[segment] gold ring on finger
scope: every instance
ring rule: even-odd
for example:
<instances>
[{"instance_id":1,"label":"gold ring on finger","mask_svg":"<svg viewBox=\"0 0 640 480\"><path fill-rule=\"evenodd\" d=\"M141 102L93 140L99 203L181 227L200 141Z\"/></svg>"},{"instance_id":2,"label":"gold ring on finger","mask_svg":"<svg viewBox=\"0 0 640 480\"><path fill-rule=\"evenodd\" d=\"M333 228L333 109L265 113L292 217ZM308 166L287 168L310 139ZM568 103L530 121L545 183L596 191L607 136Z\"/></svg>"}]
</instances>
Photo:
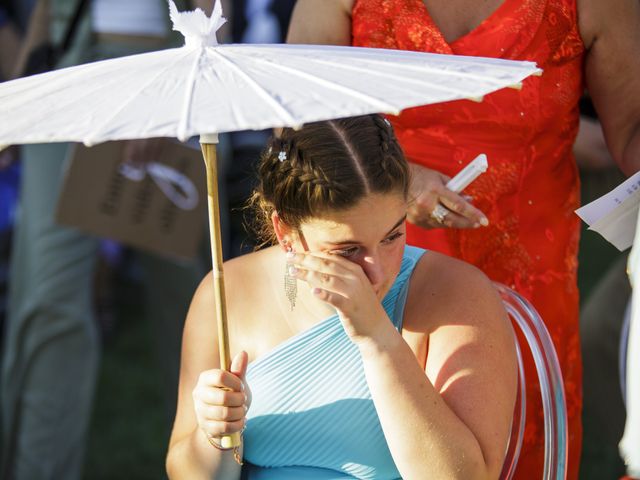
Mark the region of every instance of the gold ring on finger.
<instances>
[{"instance_id":1,"label":"gold ring on finger","mask_svg":"<svg viewBox=\"0 0 640 480\"><path fill-rule=\"evenodd\" d=\"M443 224L447 216L450 212L447 208L440 204L437 204L433 210L432 211L430 215L438 224Z\"/></svg>"}]
</instances>

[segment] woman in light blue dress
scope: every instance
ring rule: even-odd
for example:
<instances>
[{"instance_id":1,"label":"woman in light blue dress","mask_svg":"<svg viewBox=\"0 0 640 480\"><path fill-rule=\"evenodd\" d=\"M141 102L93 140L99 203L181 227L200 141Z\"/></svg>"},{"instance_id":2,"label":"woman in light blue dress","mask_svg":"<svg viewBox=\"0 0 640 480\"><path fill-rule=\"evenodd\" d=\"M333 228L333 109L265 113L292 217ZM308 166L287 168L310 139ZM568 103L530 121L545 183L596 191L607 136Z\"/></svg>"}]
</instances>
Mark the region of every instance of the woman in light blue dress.
<instances>
[{"instance_id":1,"label":"woman in light blue dress","mask_svg":"<svg viewBox=\"0 0 640 480\"><path fill-rule=\"evenodd\" d=\"M219 368L212 276L205 277L194 297L184 331L178 409L167 457L169 478L262 479L486 479L499 477L509 433L516 392L516 364L513 334L504 309L490 282L476 268L451 258L404 245L409 169L388 122L376 115L310 124L299 130L285 129L261 156L259 183L253 198L265 234L274 245L225 263L225 271L231 351L238 352L228 373ZM243 448L225 451L220 443L222 436L243 430Z\"/></svg>"}]
</instances>

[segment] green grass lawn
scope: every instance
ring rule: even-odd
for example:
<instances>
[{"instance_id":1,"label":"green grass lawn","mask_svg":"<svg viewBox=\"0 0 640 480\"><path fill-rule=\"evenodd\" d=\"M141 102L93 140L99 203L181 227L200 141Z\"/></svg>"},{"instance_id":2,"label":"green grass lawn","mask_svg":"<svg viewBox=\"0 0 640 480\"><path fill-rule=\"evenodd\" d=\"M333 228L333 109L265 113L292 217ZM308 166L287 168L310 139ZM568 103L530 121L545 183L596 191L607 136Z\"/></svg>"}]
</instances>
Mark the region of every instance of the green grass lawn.
<instances>
[{"instance_id":1,"label":"green grass lawn","mask_svg":"<svg viewBox=\"0 0 640 480\"><path fill-rule=\"evenodd\" d=\"M157 366L151 340L151 324L136 304L127 300L120 313L120 318L110 340L105 345L90 434L84 478L94 480L126 479L131 480L164 479L164 457L168 442L169 429L165 411L161 376ZM127 285L135 290L136 285Z\"/></svg>"}]
</instances>

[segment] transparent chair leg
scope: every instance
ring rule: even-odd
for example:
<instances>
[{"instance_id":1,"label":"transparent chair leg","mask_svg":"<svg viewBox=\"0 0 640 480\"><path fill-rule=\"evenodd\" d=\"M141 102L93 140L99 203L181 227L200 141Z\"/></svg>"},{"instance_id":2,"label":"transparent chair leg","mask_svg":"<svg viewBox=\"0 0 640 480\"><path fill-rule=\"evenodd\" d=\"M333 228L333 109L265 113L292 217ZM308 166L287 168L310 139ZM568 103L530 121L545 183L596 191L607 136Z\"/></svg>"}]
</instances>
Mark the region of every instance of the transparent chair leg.
<instances>
[{"instance_id":1,"label":"transparent chair leg","mask_svg":"<svg viewBox=\"0 0 640 480\"><path fill-rule=\"evenodd\" d=\"M511 289L499 283L495 283L507 311L523 334L533 357L540 386L544 419L545 447L543 480L562 480L566 478L568 448L566 405L561 371L557 355L550 336L540 316L533 306L523 297ZM500 479L511 479L519 455L524 427L524 401L519 408L521 417L517 418L518 410L514 414L514 422L504 467ZM521 353L519 350L519 395L524 399L524 376ZM511 442L516 442L512 449Z\"/></svg>"},{"instance_id":2,"label":"transparent chair leg","mask_svg":"<svg viewBox=\"0 0 640 480\"><path fill-rule=\"evenodd\" d=\"M526 417L526 380L521 349L516 340L516 349L518 364L518 379L516 401L510 437L508 442L505 459L500 477L500 480L510 480L513 478L521 449L523 440Z\"/></svg>"}]
</instances>

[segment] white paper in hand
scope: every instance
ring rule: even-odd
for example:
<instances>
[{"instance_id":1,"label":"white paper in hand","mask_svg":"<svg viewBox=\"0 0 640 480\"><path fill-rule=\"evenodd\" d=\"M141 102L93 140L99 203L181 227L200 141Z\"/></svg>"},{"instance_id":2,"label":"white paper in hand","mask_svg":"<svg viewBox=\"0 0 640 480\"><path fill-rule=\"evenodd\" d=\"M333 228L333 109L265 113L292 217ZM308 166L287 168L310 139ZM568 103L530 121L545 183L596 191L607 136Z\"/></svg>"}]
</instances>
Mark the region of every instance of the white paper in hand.
<instances>
[{"instance_id":1,"label":"white paper in hand","mask_svg":"<svg viewBox=\"0 0 640 480\"><path fill-rule=\"evenodd\" d=\"M597 232L621 251L625 250L633 244L636 228L636 220L640 203L640 171L610 192L590 203L576 210L577 214L589 225L589 229Z\"/></svg>"},{"instance_id":2,"label":"white paper in hand","mask_svg":"<svg viewBox=\"0 0 640 480\"><path fill-rule=\"evenodd\" d=\"M486 154L480 154L457 174L446 184L446 188L454 192L459 193L463 190L481 174L487 171L488 165Z\"/></svg>"}]
</instances>

